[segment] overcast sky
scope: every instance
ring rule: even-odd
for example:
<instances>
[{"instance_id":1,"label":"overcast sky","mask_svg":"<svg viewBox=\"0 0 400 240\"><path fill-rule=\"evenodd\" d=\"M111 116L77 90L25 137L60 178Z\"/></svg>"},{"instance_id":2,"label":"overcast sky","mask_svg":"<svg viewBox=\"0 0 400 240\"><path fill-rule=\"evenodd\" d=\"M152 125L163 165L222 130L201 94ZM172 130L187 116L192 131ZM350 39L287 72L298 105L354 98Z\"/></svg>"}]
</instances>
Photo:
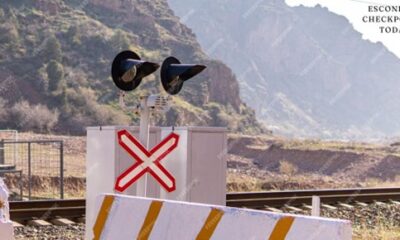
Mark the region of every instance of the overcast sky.
<instances>
[{"instance_id":1,"label":"overcast sky","mask_svg":"<svg viewBox=\"0 0 400 240\"><path fill-rule=\"evenodd\" d=\"M345 16L353 25L356 30L363 34L363 38L375 42L380 41L391 51L400 57L400 33L381 33L379 28L382 24L370 23L364 23L362 20L363 16L368 15L383 15L400 16L400 12L394 13L372 13L368 12L368 7L371 5L380 5L385 4L389 5L400 6L400 0L374 0L376 1L362 0L286 0L287 4L294 6L302 5L312 7L318 4L328 8L331 11L337 14ZM399 23L383 24L386 26L396 26L400 29L400 21Z\"/></svg>"}]
</instances>

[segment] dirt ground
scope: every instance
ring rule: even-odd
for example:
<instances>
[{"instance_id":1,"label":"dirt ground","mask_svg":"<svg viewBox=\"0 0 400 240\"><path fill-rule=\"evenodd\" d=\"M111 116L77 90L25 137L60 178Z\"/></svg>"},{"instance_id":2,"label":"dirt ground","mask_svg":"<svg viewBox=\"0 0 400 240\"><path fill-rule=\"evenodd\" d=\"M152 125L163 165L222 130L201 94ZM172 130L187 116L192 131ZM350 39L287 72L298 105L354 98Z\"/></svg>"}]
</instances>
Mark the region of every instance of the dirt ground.
<instances>
[{"instance_id":1,"label":"dirt ground","mask_svg":"<svg viewBox=\"0 0 400 240\"><path fill-rule=\"evenodd\" d=\"M227 191L249 191L299 189L363 187L388 186L398 186L400 181L400 143L396 142L378 143L366 143L308 140L290 140L282 138L267 136L253 136L229 135L227 162ZM85 137L49 135L45 135L29 133L19 133L19 139L60 140L64 140L65 177L65 190L67 198L85 197L85 164L86 144ZM380 221L374 229L367 225L358 224L353 226L355 239L399 239L400 234L398 221L385 221L386 214ZM34 176L33 186L35 193L52 196L58 185L58 181L54 178ZM6 180L10 186L15 188L18 182L17 178L11 177ZM23 178L25 192L27 179ZM373 215L370 219L376 219Z\"/></svg>"},{"instance_id":2,"label":"dirt ground","mask_svg":"<svg viewBox=\"0 0 400 240\"><path fill-rule=\"evenodd\" d=\"M369 143L308 140L290 140L282 138L267 136L255 136L229 135L227 165L227 187L229 191L247 191L293 189L332 188L384 186L394 186L400 182L400 144L396 142L375 144ZM65 186L67 195L73 197L84 196L85 186L85 166L86 140L84 136L47 135L30 133L19 133L19 140L64 140L64 158L66 182ZM54 180L38 177L34 184L38 191L44 191L48 185L54 184Z\"/></svg>"},{"instance_id":3,"label":"dirt ground","mask_svg":"<svg viewBox=\"0 0 400 240\"><path fill-rule=\"evenodd\" d=\"M282 189L342 188L351 187L396 186L400 181L400 151L399 144L395 143L378 144L346 142L300 140L290 140L273 137L261 136L256 137L231 135L229 139L228 148L228 190L235 191Z\"/></svg>"}]
</instances>

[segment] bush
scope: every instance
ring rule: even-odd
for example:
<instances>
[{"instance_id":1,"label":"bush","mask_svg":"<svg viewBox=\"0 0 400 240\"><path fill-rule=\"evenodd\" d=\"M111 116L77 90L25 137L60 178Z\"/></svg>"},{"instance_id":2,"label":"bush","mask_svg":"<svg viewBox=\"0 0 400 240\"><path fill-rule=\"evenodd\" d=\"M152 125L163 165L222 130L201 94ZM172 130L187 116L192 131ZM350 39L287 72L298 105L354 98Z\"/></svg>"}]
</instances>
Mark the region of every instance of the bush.
<instances>
[{"instance_id":1,"label":"bush","mask_svg":"<svg viewBox=\"0 0 400 240\"><path fill-rule=\"evenodd\" d=\"M51 92L57 91L61 89L65 84L63 84L64 76L64 70L62 65L58 62L54 60L51 60L47 66L46 71L47 71L48 79L48 90Z\"/></svg>"},{"instance_id":2,"label":"bush","mask_svg":"<svg viewBox=\"0 0 400 240\"><path fill-rule=\"evenodd\" d=\"M68 133L73 134L80 134L84 133L85 129L85 126L91 126L91 119L87 116L81 113L76 113L78 114L74 114L67 118L65 123L63 124L65 129L67 129Z\"/></svg>"},{"instance_id":3,"label":"bush","mask_svg":"<svg viewBox=\"0 0 400 240\"><path fill-rule=\"evenodd\" d=\"M281 174L285 174L290 176L297 173L298 172L298 168L294 165L288 161L284 160L283 159L280 163L279 171Z\"/></svg>"},{"instance_id":4,"label":"bush","mask_svg":"<svg viewBox=\"0 0 400 240\"><path fill-rule=\"evenodd\" d=\"M119 29L118 30L117 29L112 37L111 36L110 42L112 46L113 49L117 52L129 49L130 45L130 41L126 34L126 33Z\"/></svg>"},{"instance_id":5,"label":"bush","mask_svg":"<svg viewBox=\"0 0 400 240\"><path fill-rule=\"evenodd\" d=\"M110 106L104 105L98 105L94 110L93 115L93 119L95 124L98 125L122 125L129 124L129 118L124 114L114 109Z\"/></svg>"},{"instance_id":6,"label":"bush","mask_svg":"<svg viewBox=\"0 0 400 240\"><path fill-rule=\"evenodd\" d=\"M48 93L49 85L48 73L47 72L46 66L44 66L39 69L38 68L37 75L37 80L36 78L34 83L36 88L37 89L41 92L41 93L46 94Z\"/></svg>"},{"instance_id":7,"label":"bush","mask_svg":"<svg viewBox=\"0 0 400 240\"><path fill-rule=\"evenodd\" d=\"M9 123L14 125L14 127L20 130L26 131L30 130L42 132L48 132L52 130L57 123L59 114L58 111L53 111L49 110L46 106L42 105L31 105L26 101L20 101L13 106L10 110L9 117Z\"/></svg>"},{"instance_id":8,"label":"bush","mask_svg":"<svg viewBox=\"0 0 400 240\"><path fill-rule=\"evenodd\" d=\"M0 21L1 21L5 18L5 14L3 9L0 8Z\"/></svg>"},{"instance_id":9,"label":"bush","mask_svg":"<svg viewBox=\"0 0 400 240\"><path fill-rule=\"evenodd\" d=\"M228 115L224 113L223 108L222 106L214 102L211 102L206 105L205 106L208 111L209 116L211 120L210 125L212 126L225 127L229 125L229 117Z\"/></svg>"},{"instance_id":10,"label":"bush","mask_svg":"<svg viewBox=\"0 0 400 240\"><path fill-rule=\"evenodd\" d=\"M18 31L14 25L10 23L6 23L1 25L0 26L0 33L1 31L0 38L0 43L3 44L9 43L15 45L16 45L19 40L19 35Z\"/></svg>"},{"instance_id":11,"label":"bush","mask_svg":"<svg viewBox=\"0 0 400 240\"><path fill-rule=\"evenodd\" d=\"M82 110L79 111L75 110L75 113L70 116L66 119L65 125L67 128L69 133L80 134L84 133L86 127L93 126L118 125L127 125L130 123L130 119L123 113L111 108L110 106L103 105L99 105L91 109L89 113Z\"/></svg>"},{"instance_id":12,"label":"bush","mask_svg":"<svg viewBox=\"0 0 400 240\"><path fill-rule=\"evenodd\" d=\"M122 112L115 109L110 106L106 105L101 105L97 103L97 99L95 94L93 90L86 88L79 88L74 91L70 90L67 90L66 93L67 100L71 106L75 106L71 111L71 113L67 116L64 119L69 132L80 134L84 131L85 127L92 126L117 125L124 125L129 124L130 120L128 116Z\"/></svg>"},{"instance_id":13,"label":"bush","mask_svg":"<svg viewBox=\"0 0 400 240\"><path fill-rule=\"evenodd\" d=\"M54 36L50 36L46 41L46 43L42 50L42 56L48 61L55 60L59 62L62 60L62 52L61 45L57 38Z\"/></svg>"},{"instance_id":14,"label":"bush","mask_svg":"<svg viewBox=\"0 0 400 240\"><path fill-rule=\"evenodd\" d=\"M66 34L67 35L67 39L73 44L80 45L81 43L79 29L76 25L72 25L74 26L70 26Z\"/></svg>"},{"instance_id":15,"label":"bush","mask_svg":"<svg viewBox=\"0 0 400 240\"><path fill-rule=\"evenodd\" d=\"M7 122L8 118L8 111L6 107L6 101L2 98L0 98L0 123L3 124Z\"/></svg>"}]
</instances>

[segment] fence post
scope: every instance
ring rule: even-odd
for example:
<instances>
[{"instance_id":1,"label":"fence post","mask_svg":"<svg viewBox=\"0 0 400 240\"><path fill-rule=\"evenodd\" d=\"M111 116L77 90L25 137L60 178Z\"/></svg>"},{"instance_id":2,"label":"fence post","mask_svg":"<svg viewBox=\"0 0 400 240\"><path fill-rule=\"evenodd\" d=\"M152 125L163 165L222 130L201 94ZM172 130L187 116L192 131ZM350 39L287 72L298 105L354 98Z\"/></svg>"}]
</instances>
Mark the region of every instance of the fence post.
<instances>
[{"instance_id":1,"label":"fence post","mask_svg":"<svg viewBox=\"0 0 400 240\"><path fill-rule=\"evenodd\" d=\"M60 144L60 198L63 199L64 199L64 156L63 141L61 141Z\"/></svg>"},{"instance_id":2,"label":"fence post","mask_svg":"<svg viewBox=\"0 0 400 240\"><path fill-rule=\"evenodd\" d=\"M0 141L0 164L5 164L5 156L4 145L4 141L2 138Z\"/></svg>"},{"instance_id":3,"label":"fence post","mask_svg":"<svg viewBox=\"0 0 400 240\"><path fill-rule=\"evenodd\" d=\"M312 214L310 215L318 217L320 216L320 197L318 196L312 196Z\"/></svg>"},{"instance_id":4,"label":"fence post","mask_svg":"<svg viewBox=\"0 0 400 240\"><path fill-rule=\"evenodd\" d=\"M31 142L28 142L28 199L31 200L31 189L32 185L31 172Z\"/></svg>"}]
</instances>

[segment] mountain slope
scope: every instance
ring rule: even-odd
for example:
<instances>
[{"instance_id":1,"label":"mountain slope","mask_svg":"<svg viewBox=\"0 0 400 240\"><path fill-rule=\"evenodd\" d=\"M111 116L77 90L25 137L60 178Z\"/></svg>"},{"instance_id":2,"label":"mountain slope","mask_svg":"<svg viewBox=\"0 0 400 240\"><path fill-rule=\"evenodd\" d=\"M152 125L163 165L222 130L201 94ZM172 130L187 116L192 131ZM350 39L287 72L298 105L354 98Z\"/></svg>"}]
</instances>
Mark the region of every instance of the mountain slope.
<instances>
[{"instance_id":1,"label":"mountain slope","mask_svg":"<svg viewBox=\"0 0 400 240\"><path fill-rule=\"evenodd\" d=\"M222 0L212 1L208 0L188 1L169 0L171 6L187 25L194 30L201 44L211 56L221 59L231 67L240 80L242 97L251 107L255 108L258 118L277 132L289 135L331 138L359 138L395 136L400 134L400 111L399 107L400 79L400 60L379 43L375 44L361 38L361 34L355 31L347 19L332 13L320 6L313 8L299 7L291 8L282 0L274 0L250 2L235 0L229 2Z\"/></svg>"},{"instance_id":2,"label":"mountain slope","mask_svg":"<svg viewBox=\"0 0 400 240\"><path fill-rule=\"evenodd\" d=\"M164 0L149 1L97 0L82 1L72 0L55 0L24 1L0 1L0 28L2 32L0 39L0 97L1 113L6 117L0 119L0 128L16 128L26 130L49 131L53 129L63 132L82 133L85 126L94 125L138 123L138 116L120 109L118 105L118 92L110 77L110 68L112 60L118 52L129 48L139 53L141 57L151 61L160 62L167 56L173 55L185 62L203 63L209 67L193 80L186 83L180 95L174 98L175 105L165 114L158 114L155 118L155 124L166 125L197 125L228 126L230 130L256 133L263 130L255 119L254 112L240 100L238 82L228 67L221 62L210 59L202 50L191 30L181 23ZM144 80L139 89L128 96L128 104L137 104L140 94L162 92L158 73ZM40 109L42 120L34 120L38 117L34 109Z\"/></svg>"}]
</instances>

